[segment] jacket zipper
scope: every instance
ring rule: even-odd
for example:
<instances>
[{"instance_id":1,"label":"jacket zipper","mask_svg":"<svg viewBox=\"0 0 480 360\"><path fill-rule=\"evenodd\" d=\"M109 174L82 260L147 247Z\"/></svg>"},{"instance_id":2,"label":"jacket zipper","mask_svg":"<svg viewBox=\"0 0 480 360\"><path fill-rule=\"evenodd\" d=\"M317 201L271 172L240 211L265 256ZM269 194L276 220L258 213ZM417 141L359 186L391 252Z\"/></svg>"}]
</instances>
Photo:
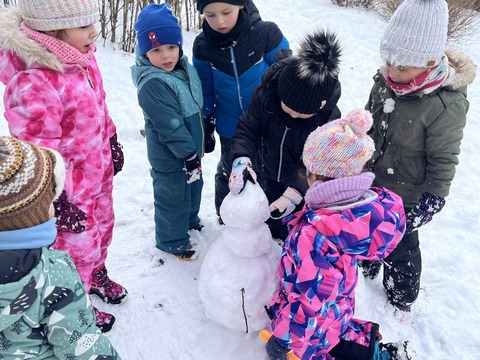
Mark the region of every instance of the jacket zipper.
<instances>
[{"instance_id":1,"label":"jacket zipper","mask_svg":"<svg viewBox=\"0 0 480 360\"><path fill-rule=\"evenodd\" d=\"M230 53L232 65L234 73L236 79L237 91L238 98L240 109L241 107L242 114L245 114L245 111L244 111L242 102L240 85L239 80L239 76L235 58L234 53L233 47L230 47Z\"/></svg>"},{"instance_id":2,"label":"jacket zipper","mask_svg":"<svg viewBox=\"0 0 480 360\"><path fill-rule=\"evenodd\" d=\"M277 181L278 182L280 182L281 176L282 165L283 159L283 151L284 143L287 133L290 129L291 128L286 127L284 132L282 138L280 145L280 152L278 168Z\"/></svg>"}]
</instances>

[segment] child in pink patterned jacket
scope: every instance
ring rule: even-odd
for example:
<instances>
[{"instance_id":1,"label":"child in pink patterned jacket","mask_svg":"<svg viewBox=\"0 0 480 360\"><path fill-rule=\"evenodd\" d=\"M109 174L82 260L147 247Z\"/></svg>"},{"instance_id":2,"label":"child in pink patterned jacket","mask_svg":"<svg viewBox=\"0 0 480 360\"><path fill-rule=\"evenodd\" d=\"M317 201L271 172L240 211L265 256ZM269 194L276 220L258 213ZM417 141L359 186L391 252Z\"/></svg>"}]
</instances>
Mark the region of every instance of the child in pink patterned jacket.
<instances>
[{"instance_id":1,"label":"child in pink patterned jacket","mask_svg":"<svg viewBox=\"0 0 480 360\"><path fill-rule=\"evenodd\" d=\"M128 294L125 288L109 279L105 265L108 247L112 239L114 216L112 203L113 175L123 167L123 154L117 141L116 128L108 113L101 75L94 56L94 41L97 34L94 24L99 16L98 2L94 0L19 0L19 7L12 7L0 13L0 79L6 86L4 97L5 115L12 137L55 150L61 154L66 166L66 181L63 192L55 204L58 234L54 247L67 253L72 257L87 292L97 295L105 302L116 304L123 302ZM115 320L113 315L95 309L96 323L104 333L110 330Z\"/></svg>"},{"instance_id":2,"label":"child in pink patterned jacket","mask_svg":"<svg viewBox=\"0 0 480 360\"><path fill-rule=\"evenodd\" d=\"M405 227L405 217L402 199L394 193L384 188L371 187L375 176L363 168L373 154L374 148L373 141L366 133L372 124L371 114L364 110L354 110L343 119L334 120L313 131L306 140L303 152L303 161L307 170L307 180L310 186L306 193L304 209L289 217L289 235L284 244L279 266L279 290L272 300L270 308L272 336L267 343L267 354L271 360L284 360L290 351L303 360L354 359L396 359L403 347L392 344L381 344L378 324L354 318L355 290L358 278L356 262L360 259L382 259L392 252L402 237Z\"/></svg>"}]
</instances>

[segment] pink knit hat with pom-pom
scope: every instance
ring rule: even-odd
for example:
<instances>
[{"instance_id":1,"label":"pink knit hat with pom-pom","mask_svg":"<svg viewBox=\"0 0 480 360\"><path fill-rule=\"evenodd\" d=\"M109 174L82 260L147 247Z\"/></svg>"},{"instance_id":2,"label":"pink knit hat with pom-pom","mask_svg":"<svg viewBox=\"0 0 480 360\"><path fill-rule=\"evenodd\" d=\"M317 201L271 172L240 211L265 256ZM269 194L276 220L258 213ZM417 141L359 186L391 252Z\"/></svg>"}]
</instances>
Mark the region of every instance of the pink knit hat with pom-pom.
<instances>
[{"instance_id":1,"label":"pink knit hat with pom-pom","mask_svg":"<svg viewBox=\"0 0 480 360\"><path fill-rule=\"evenodd\" d=\"M375 149L373 140L366 134L373 122L370 112L360 109L355 109L348 114L345 118L332 121L314 130L308 137L305 143L303 153L303 161L307 169L314 174L336 179L360 174L362 171L366 162L370 159Z\"/></svg>"}]
</instances>

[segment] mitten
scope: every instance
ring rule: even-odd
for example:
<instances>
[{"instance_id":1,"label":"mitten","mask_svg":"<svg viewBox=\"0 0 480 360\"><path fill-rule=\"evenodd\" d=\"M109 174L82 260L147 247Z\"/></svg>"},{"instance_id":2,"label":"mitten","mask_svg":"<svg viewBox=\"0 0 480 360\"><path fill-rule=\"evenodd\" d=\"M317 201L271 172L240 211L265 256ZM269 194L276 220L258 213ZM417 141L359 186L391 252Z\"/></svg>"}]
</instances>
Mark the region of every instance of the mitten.
<instances>
[{"instance_id":1,"label":"mitten","mask_svg":"<svg viewBox=\"0 0 480 360\"><path fill-rule=\"evenodd\" d=\"M270 360L286 360L290 350L280 345L276 339L272 336L271 336L266 345L266 351L268 356Z\"/></svg>"},{"instance_id":2,"label":"mitten","mask_svg":"<svg viewBox=\"0 0 480 360\"><path fill-rule=\"evenodd\" d=\"M361 260L359 261L358 262L358 266L362 268L362 273L365 278L373 279L376 278L379 273L381 269L382 263L382 261L378 260Z\"/></svg>"},{"instance_id":3,"label":"mitten","mask_svg":"<svg viewBox=\"0 0 480 360\"><path fill-rule=\"evenodd\" d=\"M293 56L293 52L291 49L287 48L283 48L279 50L278 50L274 58L275 62L277 63L285 59Z\"/></svg>"},{"instance_id":4,"label":"mitten","mask_svg":"<svg viewBox=\"0 0 480 360\"><path fill-rule=\"evenodd\" d=\"M86 227L79 222L82 221L87 220L87 216L85 212L80 209L75 205L71 203L67 200L67 194L63 190L58 199L53 202L55 213L56 221L56 225L57 229L68 232L79 233L83 232Z\"/></svg>"},{"instance_id":5,"label":"mitten","mask_svg":"<svg viewBox=\"0 0 480 360\"><path fill-rule=\"evenodd\" d=\"M424 192L419 200L418 204L413 207L406 215L406 234L409 234L426 224L432 220L433 215L441 211L445 204L445 199L441 197Z\"/></svg>"},{"instance_id":6,"label":"mitten","mask_svg":"<svg viewBox=\"0 0 480 360\"><path fill-rule=\"evenodd\" d=\"M110 139L111 152L112 156L114 171L114 175L115 175L122 170L124 163L124 155L122 150L123 146L117 141L117 134L115 133Z\"/></svg>"},{"instance_id":7,"label":"mitten","mask_svg":"<svg viewBox=\"0 0 480 360\"><path fill-rule=\"evenodd\" d=\"M240 157L235 159L232 166L232 170L229 179L229 187L232 194L237 195L242 192L244 188L247 181L248 180L255 184L257 178L252 166L251 160L247 157Z\"/></svg>"},{"instance_id":8,"label":"mitten","mask_svg":"<svg viewBox=\"0 0 480 360\"><path fill-rule=\"evenodd\" d=\"M186 174L186 180L187 184L190 184L200 179L202 170L201 167L201 163L197 153L194 153L185 160L184 166L184 170Z\"/></svg>"},{"instance_id":9,"label":"mitten","mask_svg":"<svg viewBox=\"0 0 480 360\"><path fill-rule=\"evenodd\" d=\"M210 114L212 115L205 116L203 117L204 125L204 152L206 153L210 153L214 151L215 145L215 123L216 119L215 117L215 113Z\"/></svg>"},{"instance_id":10,"label":"mitten","mask_svg":"<svg viewBox=\"0 0 480 360\"><path fill-rule=\"evenodd\" d=\"M287 187L283 194L276 200L270 204L269 208L271 215L271 219L280 219L292 213L295 209L297 205L301 202L303 198L299 192L293 188Z\"/></svg>"}]
</instances>

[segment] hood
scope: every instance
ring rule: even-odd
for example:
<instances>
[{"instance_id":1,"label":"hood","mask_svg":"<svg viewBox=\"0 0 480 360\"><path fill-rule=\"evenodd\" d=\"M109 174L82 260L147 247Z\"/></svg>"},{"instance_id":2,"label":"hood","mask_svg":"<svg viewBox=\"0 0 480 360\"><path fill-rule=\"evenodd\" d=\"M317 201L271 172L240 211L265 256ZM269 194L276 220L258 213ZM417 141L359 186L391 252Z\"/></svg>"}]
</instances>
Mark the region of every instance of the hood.
<instances>
[{"instance_id":1,"label":"hood","mask_svg":"<svg viewBox=\"0 0 480 360\"><path fill-rule=\"evenodd\" d=\"M253 2L252 0L247 0L245 3L244 7L249 17L251 24L253 24L256 22L261 20L261 15L260 17L259 11L256 6Z\"/></svg>"},{"instance_id":2,"label":"hood","mask_svg":"<svg viewBox=\"0 0 480 360\"><path fill-rule=\"evenodd\" d=\"M152 65L150 61L138 51L138 47L137 46L135 51L136 59L136 64L131 67L132 80L138 92L144 84L146 79L149 79L151 74L165 74L166 72L160 68ZM185 71L187 71L188 63L188 57L183 54L179 61L180 61ZM171 72L175 75L175 71Z\"/></svg>"},{"instance_id":3,"label":"hood","mask_svg":"<svg viewBox=\"0 0 480 360\"><path fill-rule=\"evenodd\" d=\"M476 76L476 66L470 58L465 54L459 50L455 49L447 49L445 52L448 58L450 66L455 70L455 74L453 78L449 81L449 85L454 89L469 85L473 82Z\"/></svg>"},{"instance_id":4,"label":"hood","mask_svg":"<svg viewBox=\"0 0 480 360\"><path fill-rule=\"evenodd\" d=\"M0 73L0 80L6 85L15 73L30 68L45 68L63 72L63 65L57 57L48 51L41 45L28 37L24 32L20 30L20 24L22 21L20 10L17 6L6 10L0 11L0 65L2 69Z\"/></svg>"},{"instance_id":5,"label":"hood","mask_svg":"<svg viewBox=\"0 0 480 360\"><path fill-rule=\"evenodd\" d=\"M322 234L339 253L345 253L360 260L377 260L382 259L392 252L402 237L405 229L405 217L403 203L400 197L394 193L382 188L373 188L373 196L369 197L369 201L363 201L345 208L327 208L314 211L305 206L302 210L293 216L287 225L292 226L300 225L304 227L312 226L308 231ZM309 237L315 239L315 235Z\"/></svg>"},{"instance_id":6,"label":"hood","mask_svg":"<svg viewBox=\"0 0 480 360\"><path fill-rule=\"evenodd\" d=\"M0 329L6 329L26 314L38 298L38 293L37 286L44 286L37 283L39 278L41 282L44 280L41 276L41 265L39 264L26 276L17 282L0 285L1 293L2 295L0 301Z\"/></svg>"}]
</instances>

